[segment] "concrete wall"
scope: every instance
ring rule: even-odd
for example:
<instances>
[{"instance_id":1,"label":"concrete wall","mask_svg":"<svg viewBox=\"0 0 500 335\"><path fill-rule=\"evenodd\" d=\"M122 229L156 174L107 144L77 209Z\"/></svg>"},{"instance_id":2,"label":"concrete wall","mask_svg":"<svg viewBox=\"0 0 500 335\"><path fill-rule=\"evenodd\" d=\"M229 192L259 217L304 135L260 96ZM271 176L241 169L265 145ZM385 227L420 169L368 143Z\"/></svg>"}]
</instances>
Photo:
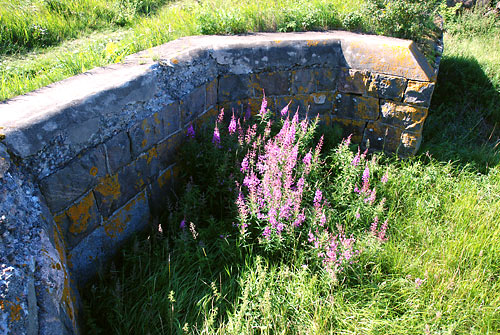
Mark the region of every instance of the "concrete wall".
<instances>
[{"instance_id":1,"label":"concrete wall","mask_svg":"<svg viewBox=\"0 0 500 335\"><path fill-rule=\"evenodd\" d=\"M128 57L124 63L96 69L0 104L0 224L2 273L0 280L0 333L77 334L81 315L78 291L132 234L147 227L151 216L160 212L179 171L175 164L175 151L186 136L185 131L189 123L201 124L214 117L219 109L245 111L249 106L254 112L259 109L264 89L271 109L277 112L291 101L291 109L315 115L319 113L324 123L342 125L345 135L352 133L354 142L406 156L415 153L419 146L424 122L437 75L437 65L431 66L411 41L343 32L286 34L258 34L246 36L225 36L187 37Z\"/></svg>"}]
</instances>

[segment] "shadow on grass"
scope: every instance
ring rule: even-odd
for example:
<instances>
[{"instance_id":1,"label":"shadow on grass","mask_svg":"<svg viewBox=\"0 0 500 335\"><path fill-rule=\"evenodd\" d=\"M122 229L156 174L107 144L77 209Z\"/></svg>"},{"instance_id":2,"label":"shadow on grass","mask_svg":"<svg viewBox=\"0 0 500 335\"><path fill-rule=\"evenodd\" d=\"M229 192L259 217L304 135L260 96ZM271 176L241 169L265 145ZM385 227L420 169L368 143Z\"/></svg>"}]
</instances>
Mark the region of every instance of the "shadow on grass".
<instances>
[{"instance_id":1,"label":"shadow on grass","mask_svg":"<svg viewBox=\"0 0 500 335\"><path fill-rule=\"evenodd\" d=\"M498 165L500 161L500 93L483 70L475 58L459 57L448 57L442 59L439 72L437 84L429 111L429 115L424 128L424 141L421 148L421 152L427 152L435 158L444 161L454 161L460 165L469 165L481 172L485 172L491 167Z\"/></svg>"}]
</instances>

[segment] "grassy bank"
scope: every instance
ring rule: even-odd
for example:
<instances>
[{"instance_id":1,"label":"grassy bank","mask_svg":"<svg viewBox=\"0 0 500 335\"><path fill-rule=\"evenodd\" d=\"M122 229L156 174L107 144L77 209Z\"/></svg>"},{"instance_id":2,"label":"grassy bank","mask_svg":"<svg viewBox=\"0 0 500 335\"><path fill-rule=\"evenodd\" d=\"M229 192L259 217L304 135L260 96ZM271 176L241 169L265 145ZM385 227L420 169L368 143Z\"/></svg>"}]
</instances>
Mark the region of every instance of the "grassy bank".
<instances>
[{"instance_id":1,"label":"grassy bank","mask_svg":"<svg viewBox=\"0 0 500 335\"><path fill-rule=\"evenodd\" d=\"M18 0L14 3L3 1L0 8L1 49L4 56L0 62L0 101L22 94L96 67L120 61L127 55L167 42L182 36L202 34L230 34L259 31L291 31L343 29L421 40L425 39L434 28L432 17L434 0L416 3L404 0L392 1L392 5L363 1L318 0L306 1L279 0L244 2L233 0L208 0L194 1L190 0L168 3L158 0L117 0L109 2L100 0L70 1L43 0L37 1ZM113 30L112 34L90 34L104 29ZM79 41L62 42L76 37L85 37Z\"/></svg>"}]
</instances>

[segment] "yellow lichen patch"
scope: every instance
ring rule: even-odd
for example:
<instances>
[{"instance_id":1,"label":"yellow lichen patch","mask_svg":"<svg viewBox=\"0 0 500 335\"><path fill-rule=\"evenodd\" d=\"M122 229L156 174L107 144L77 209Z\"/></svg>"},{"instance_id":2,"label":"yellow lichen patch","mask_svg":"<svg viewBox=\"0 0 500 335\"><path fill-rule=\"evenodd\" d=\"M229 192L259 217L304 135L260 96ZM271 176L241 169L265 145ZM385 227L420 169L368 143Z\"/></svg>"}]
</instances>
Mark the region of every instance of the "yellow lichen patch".
<instances>
[{"instance_id":1,"label":"yellow lichen patch","mask_svg":"<svg viewBox=\"0 0 500 335\"><path fill-rule=\"evenodd\" d=\"M420 93L432 83L426 82L414 81L410 80L409 82L408 80L407 92L410 91L420 92Z\"/></svg>"},{"instance_id":2,"label":"yellow lichen patch","mask_svg":"<svg viewBox=\"0 0 500 335\"><path fill-rule=\"evenodd\" d=\"M307 42L307 46L317 46L319 43L319 41L309 40Z\"/></svg>"},{"instance_id":3,"label":"yellow lichen patch","mask_svg":"<svg viewBox=\"0 0 500 335\"><path fill-rule=\"evenodd\" d=\"M401 142L405 148L416 148L420 139L420 136L415 134L409 133L403 133L401 136Z\"/></svg>"},{"instance_id":4,"label":"yellow lichen patch","mask_svg":"<svg viewBox=\"0 0 500 335\"><path fill-rule=\"evenodd\" d=\"M157 182L158 180L158 185L162 188L169 182L172 176L172 173L170 169L169 169L166 171L158 177Z\"/></svg>"},{"instance_id":5,"label":"yellow lichen patch","mask_svg":"<svg viewBox=\"0 0 500 335\"><path fill-rule=\"evenodd\" d=\"M114 200L118 199L121 194L121 187L118 180L118 175L110 175L112 176L107 176L101 180L101 183L97 185L94 191L99 193L110 200Z\"/></svg>"},{"instance_id":6,"label":"yellow lichen patch","mask_svg":"<svg viewBox=\"0 0 500 335\"><path fill-rule=\"evenodd\" d=\"M274 43L279 44L283 41L280 40L274 40Z\"/></svg>"},{"instance_id":7,"label":"yellow lichen patch","mask_svg":"<svg viewBox=\"0 0 500 335\"><path fill-rule=\"evenodd\" d=\"M147 144L147 139L143 139L141 143L141 147L145 147Z\"/></svg>"},{"instance_id":8,"label":"yellow lichen patch","mask_svg":"<svg viewBox=\"0 0 500 335\"><path fill-rule=\"evenodd\" d=\"M72 321L74 327L76 330L76 316L75 318L77 312L74 307L74 301L76 301L72 290L69 283L69 276L66 270L66 267L61 265L60 262L56 262L62 270L64 274L64 282L62 295L61 300L67 314ZM62 242L60 237L61 235L57 227L54 227L53 233L54 239L54 246L58 253L60 261L64 263L66 258L66 255L64 250L64 246Z\"/></svg>"},{"instance_id":9,"label":"yellow lichen patch","mask_svg":"<svg viewBox=\"0 0 500 335\"><path fill-rule=\"evenodd\" d=\"M158 116L158 113L154 113L153 115L154 121L158 126L161 122L161 121Z\"/></svg>"},{"instance_id":10,"label":"yellow lichen patch","mask_svg":"<svg viewBox=\"0 0 500 335\"><path fill-rule=\"evenodd\" d=\"M16 298L17 302L17 303L12 302L7 300L0 300L0 309L4 311L7 307L9 309L10 319L12 321L19 321L21 317L20 313L22 309L19 298Z\"/></svg>"},{"instance_id":11,"label":"yellow lichen patch","mask_svg":"<svg viewBox=\"0 0 500 335\"><path fill-rule=\"evenodd\" d=\"M171 61L172 64L178 64L179 62L176 58L172 58Z\"/></svg>"},{"instance_id":12,"label":"yellow lichen patch","mask_svg":"<svg viewBox=\"0 0 500 335\"><path fill-rule=\"evenodd\" d=\"M104 225L104 229L107 236L111 238L115 238L125 230L126 226L126 224L121 221L121 219L120 215L117 215L117 216L107 221Z\"/></svg>"},{"instance_id":13,"label":"yellow lichen patch","mask_svg":"<svg viewBox=\"0 0 500 335\"><path fill-rule=\"evenodd\" d=\"M89 192L82 200L67 210L66 213L71 222L69 227L69 231L74 234L78 234L84 232L87 228L92 216L92 209L95 205L94 197L92 192Z\"/></svg>"},{"instance_id":14,"label":"yellow lichen patch","mask_svg":"<svg viewBox=\"0 0 500 335\"><path fill-rule=\"evenodd\" d=\"M142 122L141 127L145 133L145 134L149 134L151 132L151 128L149 124L147 119L144 119Z\"/></svg>"},{"instance_id":15,"label":"yellow lichen patch","mask_svg":"<svg viewBox=\"0 0 500 335\"><path fill-rule=\"evenodd\" d=\"M94 176L94 177L96 176L98 172L98 168L94 166L90 169L90 175Z\"/></svg>"},{"instance_id":16,"label":"yellow lichen patch","mask_svg":"<svg viewBox=\"0 0 500 335\"><path fill-rule=\"evenodd\" d=\"M158 152L156 146L147 151L147 163L150 164L153 159L154 158L158 158Z\"/></svg>"}]
</instances>

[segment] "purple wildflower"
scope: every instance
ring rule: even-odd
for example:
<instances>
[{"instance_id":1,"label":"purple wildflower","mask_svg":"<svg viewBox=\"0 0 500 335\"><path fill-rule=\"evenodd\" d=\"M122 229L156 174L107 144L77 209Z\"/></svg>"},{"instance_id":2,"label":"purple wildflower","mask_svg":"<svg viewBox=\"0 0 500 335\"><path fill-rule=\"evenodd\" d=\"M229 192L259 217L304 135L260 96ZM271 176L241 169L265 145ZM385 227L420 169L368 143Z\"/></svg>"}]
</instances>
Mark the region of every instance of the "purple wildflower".
<instances>
[{"instance_id":1,"label":"purple wildflower","mask_svg":"<svg viewBox=\"0 0 500 335\"><path fill-rule=\"evenodd\" d=\"M240 171L242 172L246 172L248 169L249 165L248 161L248 157L246 156L245 156L242 161Z\"/></svg>"},{"instance_id":2,"label":"purple wildflower","mask_svg":"<svg viewBox=\"0 0 500 335\"><path fill-rule=\"evenodd\" d=\"M360 214L358 210L355 215L356 220L357 219L360 219Z\"/></svg>"},{"instance_id":3,"label":"purple wildflower","mask_svg":"<svg viewBox=\"0 0 500 335\"><path fill-rule=\"evenodd\" d=\"M415 285L417 289L423 284L423 280L419 278L416 278L415 281Z\"/></svg>"},{"instance_id":4,"label":"purple wildflower","mask_svg":"<svg viewBox=\"0 0 500 335\"><path fill-rule=\"evenodd\" d=\"M362 192L366 192L369 190L370 182L369 184L370 173L369 168L370 167L366 166L362 176L363 183Z\"/></svg>"},{"instance_id":5,"label":"purple wildflower","mask_svg":"<svg viewBox=\"0 0 500 335\"><path fill-rule=\"evenodd\" d=\"M270 239L271 231L270 227L268 226L266 226L262 234L265 238L269 240Z\"/></svg>"},{"instance_id":6,"label":"purple wildflower","mask_svg":"<svg viewBox=\"0 0 500 335\"><path fill-rule=\"evenodd\" d=\"M193 127L193 124L190 124L187 131L187 136L194 139L195 137L195 131Z\"/></svg>"},{"instance_id":7,"label":"purple wildflower","mask_svg":"<svg viewBox=\"0 0 500 335\"><path fill-rule=\"evenodd\" d=\"M263 97L261 105L260 112L259 114L262 116L264 116L266 114L267 110L267 101L265 96L265 92L263 90Z\"/></svg>"},{"instance_id":8,"label":"purple wildflower","mask_svg":"<svg viewBox=\"0 0 500 335\"><path fill-rule=\"evenodd\" d=\"M381 227L379 232L377 236L380 241L385 241L387 240L386 236L386 232L388 227L388 220L389 219L385 220Z\"/></svg>"},{"instance_id":9,"label":"purple wildflower","mask_svg":"<svg viewBox=\"0 0 500 335\"><path fill-rule=\"evenodd\" d=\"M375 216L374 221L371 225L370 230L371 233L375 235L376 235L377 229L378 229L378 225L379 221L378 216Z\"/></svg>"},{"instance_id":10,"label":"purple wildflower","mask_svg":"<svg viewBox=\"0 0 500 335\"><path fill-rule=\"evenodd\" d=\"M384 185L388 180L388 173L386 172L381 179L381 181Z\"/></svg>"},{"instance_id":11,"label":"purple wildflower","mask_svg":"<svg viewBox=\"0 0 500 335\"><path fill-rule=\"evenodd\" d=\"M216 122L216 124L214 129L212 143L217 144L215 145L220 145L220 135L218 127Z\"/></svg>"},{"instance_id":12,"label":"purple wildflower","mask_svg":"<svg viewBox=\"0 0 500 335\"><path fill-rule=\"evenodd\" d=\"M322 193L318 188L315 193L314 201L314 205L315 207L319 207L320 205L321 200L322 202Z\"/></svg>"},{"instance_id":13,"label":"purple wildflower","mask_svg":"<svg viewBox=\"0 0 500 335\"><path fill-rule=\"evenodd\" d=\"M224 122L223 121L224 115L224 108L222 108L218 116L217 122L220 123Z\"/></svg>"},{"instance_id":14,"label":"purple wildflower","mask_svg":"<svg viewBox=\"0 0 500 335\"><path fill-rule=\"evenodd\" d=\"M185 230L186 226L186 222L184 218L180 223L180 224L179 226L181 230Z\"/></svg>"},{"instance_id":15,"label":"purple wildflower","mask_svg":"<svg viewBox=\"0 0 500 335\"><path fill-rule=\"evenodd\" d=\"M358 151L354 158L353 159L351 163L352 166L356 167L360 162L360 150L358 146Z\"/></svg>"},{"instance_id":16,"label":"purple wildflower","mask_svg":"<svg viewBox=\"0 0 500 335\"><path fill-rule=\"evenodd\" d=\"M236 125L236 120L234 114L234 110L232 116L228 129L231 135L236 132L237 124Z\"/></svg>"},{"instance_id":17,"label":"purple wildflower","mask_svg":"<svg viewBox=\"0 0 500 335\"><path fill-rule=\"evenodd\" d=\"M291 100L281 111L280 113L283 118L286 114L287 116L289 105L291 104Z\"/></svg>"}]
</instances>

